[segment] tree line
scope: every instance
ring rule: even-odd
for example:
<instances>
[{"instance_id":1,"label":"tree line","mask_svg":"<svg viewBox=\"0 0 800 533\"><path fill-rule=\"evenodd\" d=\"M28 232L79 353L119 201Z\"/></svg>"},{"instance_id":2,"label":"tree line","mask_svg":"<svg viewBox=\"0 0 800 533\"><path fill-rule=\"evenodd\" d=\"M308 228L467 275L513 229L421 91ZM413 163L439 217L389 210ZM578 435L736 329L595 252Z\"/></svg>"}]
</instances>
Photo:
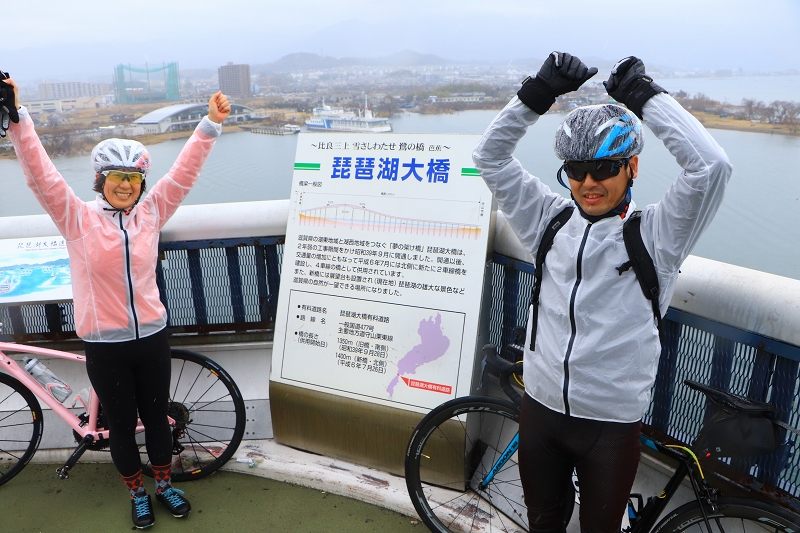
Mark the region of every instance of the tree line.
<instances>
[{"instance_id":1,"label":"tree line","mask_svg":"<svg viewBox=\"0 0 800 533\"><path fill-rule=\"evenodd\" d=\"M690 110L717 114L727 112L732 114L734 118L760 121L773 124L785 125L791 133L798 133L800 129L800 102L777 100L767 104L762 101L755 99L744 98L739 106L734 109L729 105L716 101L701 92L691 97L681 90L675 96L685 108Z\"/></svg>"}]
</instances>

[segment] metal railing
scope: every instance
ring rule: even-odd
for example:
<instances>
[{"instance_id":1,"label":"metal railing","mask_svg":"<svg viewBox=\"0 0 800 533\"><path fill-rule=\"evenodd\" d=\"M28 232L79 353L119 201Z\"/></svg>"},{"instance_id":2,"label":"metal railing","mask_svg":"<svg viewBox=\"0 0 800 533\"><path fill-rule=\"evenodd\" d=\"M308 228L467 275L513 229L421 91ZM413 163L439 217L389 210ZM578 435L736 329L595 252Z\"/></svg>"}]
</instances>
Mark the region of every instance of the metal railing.
<instances>
[{"instance_id":1,"label":"metal railing","mask_svg":"<svg viewBox=\"0 0 800 533\"><path fill-rule=\"evenodd\" d=\"M676 293L664 322L665 336L651 404L644 420L649 428L682 442L691 443L710 409L705 399L682 385L683 379L691 379L773 404L781 410L780 419L797 428L800 422L800 282L692 257L683 266ZM177 223L163 232L157 276L162 299L169 313L169 326L175 333L235 332L256 330L271 331L274 325L283 249L283 235L288 214L288 202L256 202L229 207L191 206L176 214ZM494 253L489 265L491 308L488 327L491 342L501 347L512 341L514 328L525 324L533 274L530 259L498 213ZM71 303L0 307L0 318L5 332L18 341L57 339L75 337ZM749 460L731 460L729 465L748 476L749 487L777 487L795 497L800 496L800 462L797 439L789 433L789 442L771 455ZM195 240L201 234L220 238ZM800 499L789 504L800 511ZM44 234L51 229L43 227L35 231ZM227 219L231 222L220 226L217 221ZM252 237L257 231L270 236Z\"/></svg>"},{"instance_id":2,"label":"metal railing","mask_svg":"<svg viewBox=\"0 0 800 533\"><path fill-rule=\"evenodd\" d=\"M687 378L775 405L781 410L778 418L794 427L800 427L800 347L756 333L730 326L672 307L662 323L665 333L657 377L648 411L643 420L650 428L684 443L692 443L711 408L705 398L681 384ZM514 340L514 329L526 323L534 269L532 264L495 252L491 266L491 311L489 321L490 342L498 346L505 346ZM789 433L788 444L769 455L745 460L727 461L736 471L751 475L757 482L740 479L736 481L760 490L761 483L779 488L796 497L800 496L800 459L797 438Z\"/></svg>"},{"instance_id":3,"label":"metal railing","mask_svg":"<svg viewBox=\"0 0 800 533\"><path fill-rule=\"evenodd\" d=\"M169 242L160 243L156 275L161 300L167 310L170 333L197 333L259 331L273 331L276 313L283 245L283 237L268 237ZM72 302L63 303L0 306L0 323L4 323L3 334L11 336L15 342L48 341L76 338Z\"/></svg>"}]
</instances>

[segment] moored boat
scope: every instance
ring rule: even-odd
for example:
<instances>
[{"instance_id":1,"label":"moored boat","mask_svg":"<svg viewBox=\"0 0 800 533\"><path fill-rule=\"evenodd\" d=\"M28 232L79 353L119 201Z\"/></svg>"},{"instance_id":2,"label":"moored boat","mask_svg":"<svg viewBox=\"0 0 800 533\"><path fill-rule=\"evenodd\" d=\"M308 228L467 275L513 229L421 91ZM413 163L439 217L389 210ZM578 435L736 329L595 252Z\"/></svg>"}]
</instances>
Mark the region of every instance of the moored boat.
<instances>
[{"instance_id":1,"label":"moored boat","mask_svg":"<svg viewBox=\"0 0 800 533\"><path fill-rule=\"evenodd\" d=\"M312 116L305 123L308 131L366 132L371 133L383 133L392 131L392 126L388 119L374 117L371 110L367 107L365 98L365 107L363 115L350 111L346 111L342 108L325 105L324 100L322 106L314 108Z\"/></svg>"}]
</instances>

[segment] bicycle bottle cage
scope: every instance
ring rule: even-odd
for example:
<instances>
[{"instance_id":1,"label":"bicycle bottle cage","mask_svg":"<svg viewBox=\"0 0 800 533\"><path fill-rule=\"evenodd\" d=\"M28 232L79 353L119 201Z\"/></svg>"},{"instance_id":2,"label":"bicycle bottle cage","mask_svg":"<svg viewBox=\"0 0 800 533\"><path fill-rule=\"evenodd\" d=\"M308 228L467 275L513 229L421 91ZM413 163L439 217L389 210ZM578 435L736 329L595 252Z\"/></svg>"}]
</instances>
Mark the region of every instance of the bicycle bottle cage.
<instances>
[{"instance_id":1,"label":"bicycle bottle cage","mask_svg":"<svg viewBox=\"0 0 800 533\"><path fill-rule=\"evenodd\" d=\"M768 454L776 450L784 442L784 431L770 418L780 410L767 403L732 394L694 381L687 380L683 382L691 388L702 392L719 409L704 424L692 446L697 451L704 457L729 457L734 458L755 456Z\"/></svg>"}]
</instances>

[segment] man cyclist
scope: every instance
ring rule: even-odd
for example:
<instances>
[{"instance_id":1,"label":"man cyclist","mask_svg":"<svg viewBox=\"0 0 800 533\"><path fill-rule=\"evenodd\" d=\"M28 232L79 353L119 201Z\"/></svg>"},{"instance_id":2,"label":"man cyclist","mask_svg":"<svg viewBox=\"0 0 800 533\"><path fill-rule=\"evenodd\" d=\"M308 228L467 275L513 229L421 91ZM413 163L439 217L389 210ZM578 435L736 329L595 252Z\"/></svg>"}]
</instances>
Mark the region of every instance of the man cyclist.
<instances>
[{"instance_id":1,"label":"man cyclist","mask_svg":"<svg viewBox=\"0 0 800 533\"><path fill-rule=\"evenodd\" d=\"M564 531L562 507L570 496L568 479L575 468L581 489L581 532L618 532L639 461L641 419L648 406L661 348L657 320L632 269L621 268L630 260L623 239L623 225L636 210L630 191L639 171L639 156L644 144L641 119L663 143L683 169L661 201L641 210L641 237L654 264L660 288L658 306L662 317L668 308L680 266L716 214L732 171L726 155L705 128L647 75L642 61L632 56L617 62L605 86L610 96L628 107L609 104L577 108L565 117L555 136L555 153L564 163L558 173L561 184L566 174L571 200L555 193L521 166L512 153L525 132L551 107L557 96L576 90L597 72L572 55L553 51L534 78L528 78L516 96L491 123L474 152L474 162L522 244L535 257L546 226L567 207L575 208L555 236L542 268L538 313L529 314L524 359L525 392L521 408L519 463L531 533Z\"/></svg>"}]
</instances>

